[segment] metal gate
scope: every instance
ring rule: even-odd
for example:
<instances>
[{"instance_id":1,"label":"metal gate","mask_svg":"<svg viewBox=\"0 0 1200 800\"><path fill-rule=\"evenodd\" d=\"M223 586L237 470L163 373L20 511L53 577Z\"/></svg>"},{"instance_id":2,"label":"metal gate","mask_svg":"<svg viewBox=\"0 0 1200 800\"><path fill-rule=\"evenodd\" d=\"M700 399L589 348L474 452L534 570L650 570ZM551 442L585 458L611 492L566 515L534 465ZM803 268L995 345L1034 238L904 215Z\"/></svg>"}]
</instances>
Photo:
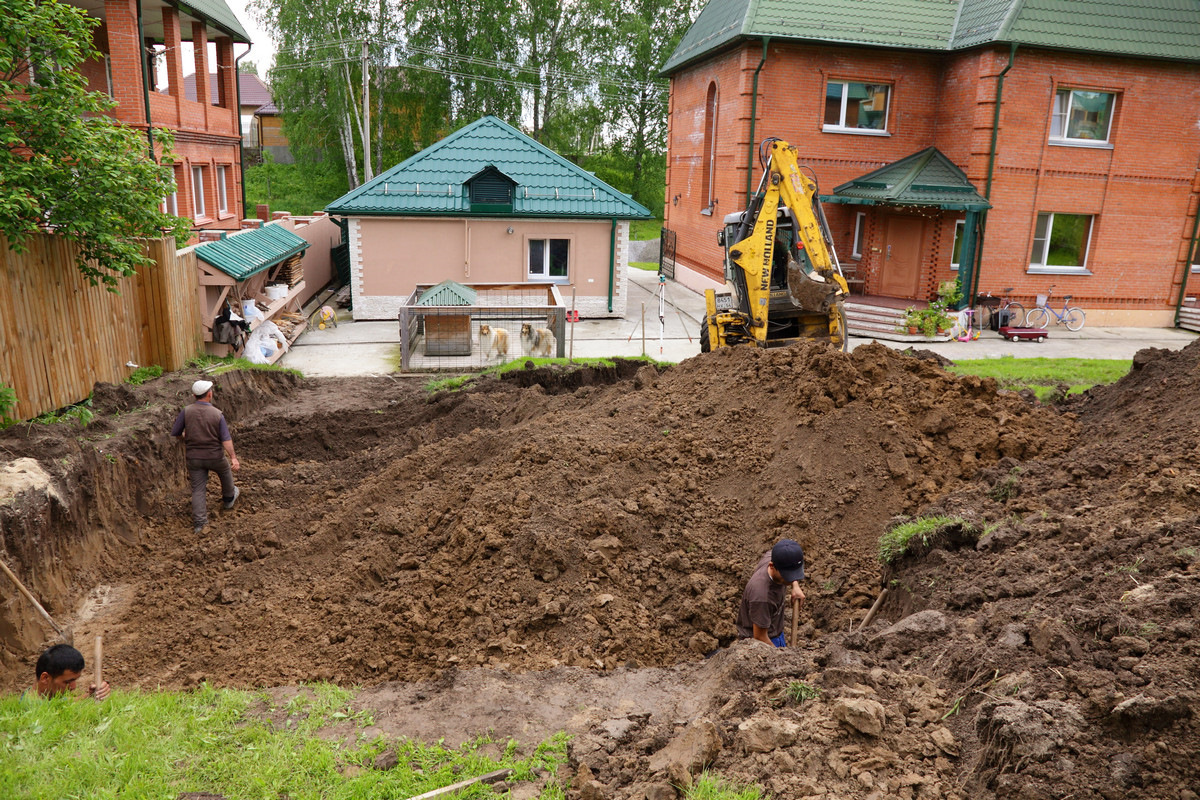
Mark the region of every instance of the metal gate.
<instances>
[{"instance_id":1,"label":"metal gate","mask_svg":"<svg viewBox=\"0 0 1200 800\"><path fill-rule=\"evenodd\" d=\"M660 238L660 267L659 271L661 275L673 280L675 276L675 269L676 241L677 237L676 232L668 230L664 228L661 233Z\"/></svg>"}]
</instances>

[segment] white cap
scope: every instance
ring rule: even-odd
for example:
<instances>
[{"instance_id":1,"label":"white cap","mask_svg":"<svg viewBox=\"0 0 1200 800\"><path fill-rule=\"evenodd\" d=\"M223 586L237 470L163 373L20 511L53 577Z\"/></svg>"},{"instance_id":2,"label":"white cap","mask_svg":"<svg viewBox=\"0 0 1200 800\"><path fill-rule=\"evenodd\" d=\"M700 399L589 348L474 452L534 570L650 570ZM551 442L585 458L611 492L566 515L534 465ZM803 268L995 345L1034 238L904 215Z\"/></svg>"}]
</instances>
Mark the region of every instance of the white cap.
<instances>
[{"instance_id":1,"label":"white cap","mask_svg":"<svg viewBox=\"0 0 1200 800\"><path fill-rule=\"evenodd\" d=\"M195 397L200 397L208 393L208 392L213 386L213 382L206 380L197 380L192 386L192 392Z\"/></svg>"}]
</instances>

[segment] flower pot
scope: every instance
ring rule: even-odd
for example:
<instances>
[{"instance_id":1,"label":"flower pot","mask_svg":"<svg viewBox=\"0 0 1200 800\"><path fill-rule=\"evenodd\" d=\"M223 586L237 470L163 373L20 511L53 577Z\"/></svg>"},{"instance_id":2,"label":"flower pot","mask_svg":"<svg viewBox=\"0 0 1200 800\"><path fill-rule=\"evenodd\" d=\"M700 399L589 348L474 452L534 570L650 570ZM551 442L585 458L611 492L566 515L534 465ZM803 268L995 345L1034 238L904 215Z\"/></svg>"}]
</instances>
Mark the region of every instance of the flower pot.
<instances>
[{"instance_id":1,"label":"flower pot","mask_svg":"<svg viewBox=\"0 0 1200 800\"><path fill-rule=\"evenodd\" d=\"M910 325L907 329L908 335L917 335L920 331L919 327L914 325Z\"/></svg>"}]
</instances>

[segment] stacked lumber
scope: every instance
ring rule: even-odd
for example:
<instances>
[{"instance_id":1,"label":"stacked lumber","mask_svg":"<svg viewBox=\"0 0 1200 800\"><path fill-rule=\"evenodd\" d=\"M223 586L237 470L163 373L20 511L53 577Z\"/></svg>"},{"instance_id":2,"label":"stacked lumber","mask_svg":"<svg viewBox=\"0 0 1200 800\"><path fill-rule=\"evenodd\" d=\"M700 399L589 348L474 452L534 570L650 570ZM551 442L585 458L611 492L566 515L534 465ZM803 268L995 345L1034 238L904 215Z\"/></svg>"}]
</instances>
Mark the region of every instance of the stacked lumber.
<instances>
[{"instance_id":1,"label":"stacked lumber","mask_svg":"<svg viewBox=\"0 0 1200 800\"><path fill-rule=\"evenodd\" d=\"M302 280L304 276L301 258L301 254L297 254L290 257L281 263L276 273L275 281L280 282L285 282L290 286L294 286Z\"/></svg>"}]
</instances>

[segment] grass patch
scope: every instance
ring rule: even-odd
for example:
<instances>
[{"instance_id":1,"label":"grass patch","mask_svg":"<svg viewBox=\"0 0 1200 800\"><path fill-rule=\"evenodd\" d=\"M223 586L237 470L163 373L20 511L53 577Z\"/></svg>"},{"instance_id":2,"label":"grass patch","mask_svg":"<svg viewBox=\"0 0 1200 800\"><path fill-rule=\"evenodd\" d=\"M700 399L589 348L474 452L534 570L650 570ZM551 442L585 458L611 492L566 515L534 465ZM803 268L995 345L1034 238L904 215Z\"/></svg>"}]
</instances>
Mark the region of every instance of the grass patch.
<instances>
[{"instance_id":1,"label":"grass patch","mask_svg":"<svg viewBox=\"0 0 1200 800\"><path fill-rule=\"evenodd\" d=\"M192 359L187 362L184 369L192 369L207 370L208 377L215 377L236 370L246 370L269 371L286 373L299 377L304 377L302 371L292 368L284 367L277 364L260 364L251 362L244 358L236 358L231 356L219 357L204 355Z\"/></svg>"},{"instance_id":2,"label":"grass patch","mask_svg":"<svg viewBox=\"0 0 1200 800\"><path fill-rule=\"evenodd\" d=\"M802 681L791 681L785 689L785 696L787 700L794 704L799 704L808 700L813 700L820 696L820 689Z\"/></svg>"},{"instance_id":3,"label":"grass patch","mask_svg":"<svg viewBox=\"0 0 1200 800\"><path fill-rule=\"evenodd\" d=\"M611 358L596 357L588 358L577 358L570 361L564 358L526 358L522 357L489 367L477 373L433 379L426 383L424 388L429 392L457 390L473 382L478 378L484 376L498 376L508 372L525 370L527 362L532 362L535 368L544 367L556 367L567 369L586 367L603 368L616 366L615 360ZM673 365L672 362L658 361L648 356L621 357L622 361L640 361L654 366L661 371Z\"/></svg>"},{"instance_id":4,"label":"grass patch","mask_svg":"<svg viewBox=\"0 0 1200 800\"><path fill-rule=\"evenodd\" d=\"M125 382L134 385L141 385L150 380L160 377L163 371L163 367L155 365L136 368Z\"/></svg>"},{"instance_id":5,"label":"grass patch","mask_svg":"<svg viewBox=\"0 0 1200 800\"><path fill-rule=\"evenodd\" d=\"M1066 394L1077 394L1098 385L1113 383L1128 374L1132 363L1130 359L1031 358L1021 359L1004 357L996 359L976 359L959 361L946 368L954 374L995 378L1000 388L1015 391L1031 389L1041 401L1054 396L1061 384L1068 386Z\"/></svg>"},{"instance_id":6,"label":"grass patch","mask_svg":"<svg viewBox=\"0 0 1200 800\"><path fill-rule=\"evenodd\" d=\"M759 800L762 796L761 789L755 786L744 786L733 783L705 770L687 790L684 796L686 800Z\"/></svg>"},{"instance_id":7,"label":"grass patch","mask_svg":"<svg viewBox=\"0 0 1200 800\"><path fill-rule=\"evenodd\" d=\"M934 516L915 520L896 526L882 536L879 543L879 560L885 564L891 563L906 554L913 546L926 547L930 545L937 530L946 525L963 523L963 519L944 516Z\"/></svg>"},{"instance_id":8,"label":"grass patch","mask_svg":"<svg viewBox=\"0 0 1200 800\"><path fill-rule=\"evenodd\" d=\"M566 760L567 737L561 734L539 745L531 754L518 758L516 742L509 741L499 756L484 755L485 738L456 748L365 737L363 729L373 723L368 714L350 708L351 692L328 685L314 685L282 706L273 706L265 694L202 687L191 692L115 692L103 703L70 699L28 700L15 695L0 698L0 798L173 798L184 792L206 792L247 800L275 800L279 797L348 800L408 797L501 768L515 769L513 780L532 780L536 769L553 771ZM319 729L349 722L354 728L349 744L317 738ZM373 769L374 758L390 746L396 747L398 766L387 771ZM489 787L477 786L457 795L464 798L484 798L492 793ZM551 783L542 797L562 800L562 789ZM266 705L274 722L261 718L258 712Z\"/></svg>"},{"instance_id":9,"label":"grass patch","mask_svg":"<svg viewBox=\"0 0 1200 800\"><path fill-rule=\"evenodd\" d=\"M45 424L76 423L85 428L94 418L94 413L92 409L92 399L90 395L86 400L52 411L48 411L30 420L30 424Z\"/></svg>"},{"instance_id":10,"label":"grass patch","mask_svg":"<svg viewBox=\"0 0 1200 800\"><path fill-rule=\"evenodd\" d=\"M630 223L630 231L629 235L631 241L642 241L655 239L660 237L663 224L663 219L652 219L650 220L632 220Z\"/></svg>"},{"instance_id":11,"label":"grass patch","mask_svg":"<svg viewBox=\"0 0 1200 800\"><path fill-rule=\"evenodd\" d=\"M660 266L657 262L629 262L629 267L640 270L657 272Z\"/></svg>"}]
</instances>

